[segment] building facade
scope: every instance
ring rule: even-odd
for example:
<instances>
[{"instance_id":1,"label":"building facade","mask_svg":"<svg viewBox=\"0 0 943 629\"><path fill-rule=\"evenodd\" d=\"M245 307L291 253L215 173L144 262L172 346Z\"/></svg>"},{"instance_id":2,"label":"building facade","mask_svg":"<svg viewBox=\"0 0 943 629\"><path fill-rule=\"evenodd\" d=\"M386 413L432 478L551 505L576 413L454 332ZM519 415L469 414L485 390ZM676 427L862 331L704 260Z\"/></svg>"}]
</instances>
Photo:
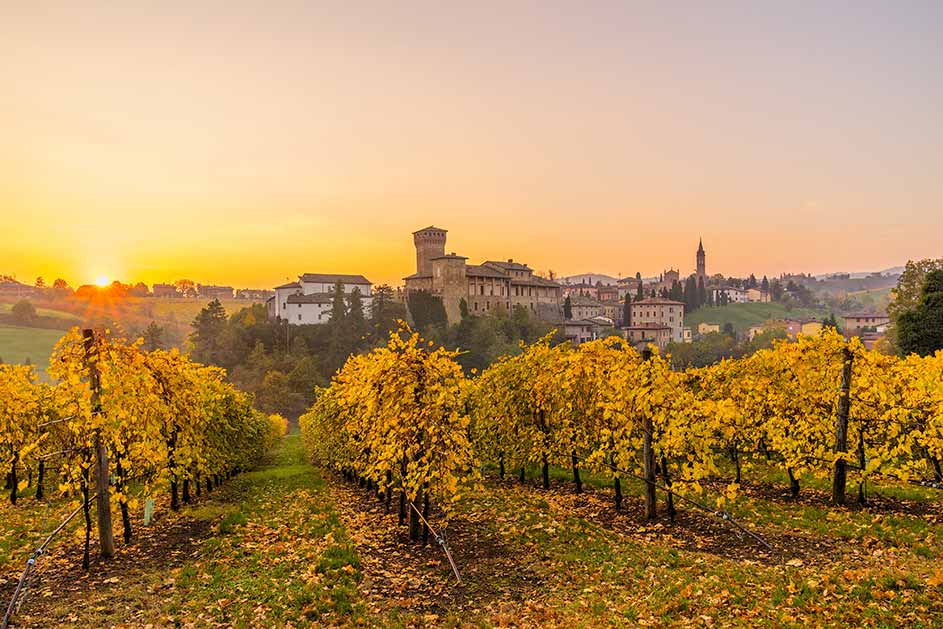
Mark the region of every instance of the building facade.
<instances>
[{"instance_id":1,"label":"building facade","mask_svg":"<svg viewBox=\"0 0 943 629\"><path fill-rule=\"evenodd\" d=\"M465 256L445 252L447 230L431 226L413 233L413 238L416 249L416 272L404 278L406 292L425 291L442 299L448 321L453 324L461 319L461 300L465 301L470 315L481 315L499 308L509 312L516 306L521 306L540 319L562 320L561 286L557 283L534 274L533 270L525 264L509 259L505 261L487 261L480 265L469 265Z\"/></svg>"},{"instance_id":2,"label":"building facade","mask_svg":"<svg viewBox=\"0 0 943 629\"><path fill-rule=\"evenodd\" d=\"M638 328L640 333L646 328L653 326L666 327L670 328L669 341L684 342L684 303L668 299L656 298L648 298L634 302L630 306L630 318L629 327Z\"/></svg>"},{"instance_id":3,"label":"building facade","mask_svg":"<svg viewBox=\"0 0 943 629\"><path fill-rule=\"evenodd\" d=\"M335 285L339 281L341 285L341 290L346 300L355 289L360 292L364 315L367 316L372 298L372 283L362 275L305 273L297 281L284 284L275 288L275 295L267 303L270 317L286 321L293 325L306 325L327 323L330 319Z\"/></svg>"}]
</instances>

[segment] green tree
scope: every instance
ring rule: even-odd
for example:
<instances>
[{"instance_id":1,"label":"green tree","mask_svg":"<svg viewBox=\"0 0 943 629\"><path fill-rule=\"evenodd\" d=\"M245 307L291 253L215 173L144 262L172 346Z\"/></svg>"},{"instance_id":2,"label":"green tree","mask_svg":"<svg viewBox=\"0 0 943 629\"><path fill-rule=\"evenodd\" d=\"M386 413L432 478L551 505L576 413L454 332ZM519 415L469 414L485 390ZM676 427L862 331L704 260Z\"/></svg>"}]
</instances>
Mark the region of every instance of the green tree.
<instances>
[{"instance_id":1,"label":"green tree","mask_svg":"<svg viewBox=\"0 0 943 629\"><path fill-rule=\"evenodd\" d=\"M704 277L702 276L698 278L697 291L697 306L698 308L706 304L707 300L707 294Z\"/></svg>"},{"instance_id":2,"label":"green tree","mask_svg":"<svg viewBox=\"0 0 943 629\"><path fill-rule=\"evenodd\" d=\"M159 325L155 322L151 321L144 331L142 335L144 342L144 349L148 351L153 351L161 349L164 349L164 328Z\"/></svg>"},{"instance_id":3,"label":"green tree","mask_svg":"<svg viewBox=\"0 0 943 629\"><path fill-rule=\"evenodd\" d=\"M222 351L222 338L227 326L227 318L226 311L217 298L203 308L191 324L193 330L189 338L192 349L193 359L199 362L219 365Z\"/></svg>"},{"instance_id":4,"label":"green tree","mask_svg":"<svg viewBox=\"0 0 943 629\"><path fill-rule=\"evenodd\" d=\"M731 322L725 322L722 327L722 333L727 336L732 337L736 336L735 330Z\"/></svg>"},{"instance_id":5,"label":"green tree","mask_svg":"<svg viewBox=\"0 0 943 629\"><path fill-rule=\"evenodd\" d=\"M444 306L440 297L433 295L426 291L411 291L407 297L407 303L410 314L417 328L424 331L434 327L444 328L447 323L447 317Z\"/></svg>"},{"instance_id":6,"label":"green tree","mask_svg":"<svg viewBox=\"0 0 943 629\"><path fill-rule=\"evenodd\" d=\"M331 315L329 321L335 328L341 325L347 314L347 308L344 296L344 284L339 280L337 280L331 292L332 298L332 302Z\"/></svg>"},{"instance_id":7,"label":"green tree","mask_svg":"<svg viewBox=\"0 0 943 629\"><path fill-rule=\"evenodd\" d=\"M897 319L897 343L900 354L905 356L914 353L923 356L931 355L943 348L943 270L934 270L927 273L920 300L916 307L899 315Z\"/></svg>"},{"instance_id":8,"label":"green tree","mask_svg":"<svg viewBox=\"0 0 943 629\"><path fill-rule=\"evenodd\" d=\"M37 317L37 313L35 308L32 303L26 300L22 300L13 305L11 312L14 322L24 325L29 325L35 321Z\"/></svg>"},{"instance_id":9,"label":"green tree","mask_svg":"<svg viewBox=\"0 0 943 629\"><path fill-rule=\"evenodd\" d=\"M459 307L460 315L463 320L469 318L469 312L467 300L463 296L459 303Z\"/></svg>"},{"instance_id":10,"label":"green tree","mask_svg":"<svg viewBox=\"0 0 943 629\"><path fill-rule=\"evenodd\" d=\"M347 306L346 333L353 347L352 352L361 346L368 330L367 324L363 312L363 304L360 289L355 287L349 294L347 298Z\"/></svg>"},{"instance_id":11,"label":"green tree","mask_svg":"<svg viewBox=\"0 0 943 629\"><path fill-rule=\"evenodd\" d=\"M631 296L626 292L623 303L623 325L627 326L631 325Z\"/></svg>"},{"instance_id":12,"label":"green tree","mask_svg":"<svg viewBox=\"0 0 943 629\"><path fill-rule=\"evenodd\" d=\"M637 277L638 281L635 299L635 301L641 301L644 297L644 291L643 284L640 277ZM641 274L636 274L639 275Z\"/></svg>"},{"instance_id":13,"label":"green tree","mask_svg":"<svg viewBox=\"0 0 943 629\"><path fill-rule=\"evenodd\" d=\"M567 295L564 301L563 308L563 312L565 320L571 320L573 315L572 314L572 303L571 299L569 295Z\"/></svg>"}]
</instances>

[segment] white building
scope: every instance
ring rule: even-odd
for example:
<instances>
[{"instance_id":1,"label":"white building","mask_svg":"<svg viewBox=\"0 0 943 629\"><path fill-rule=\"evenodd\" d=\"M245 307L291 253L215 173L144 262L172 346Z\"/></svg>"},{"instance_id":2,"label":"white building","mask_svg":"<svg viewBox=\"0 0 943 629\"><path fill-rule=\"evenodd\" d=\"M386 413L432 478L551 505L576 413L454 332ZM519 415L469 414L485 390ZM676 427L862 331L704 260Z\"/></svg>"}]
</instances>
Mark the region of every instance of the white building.
<instances>
[{"instance_id":1,"label":"white building","mask_svg":"<svg viewBox=\"0 0 943 629\"><path fill-rule=\"evenodd\" d=\"M275 296L268 301L269 317L285 320L294 325L319 324L330 321L335 283L340 280L345 299L356 289L360 291L365 316L367 316L372 299L372 283L361 275L306 273L299 277L298 281L285 284L275 288Z\"/></svg>"},{"instance_id":2,"label":"white building","mask_svg":"<svg viewBox=\"0 0 943 629\"><path fill-rule=\"evenodd\" d=\"M749 296L747 291L742 289L732 287L722 288L713 289L713 300L715 305L721 303L722 295L726 294L726 303L746 303L750 301Z\"/></svg>"}]
</instances>

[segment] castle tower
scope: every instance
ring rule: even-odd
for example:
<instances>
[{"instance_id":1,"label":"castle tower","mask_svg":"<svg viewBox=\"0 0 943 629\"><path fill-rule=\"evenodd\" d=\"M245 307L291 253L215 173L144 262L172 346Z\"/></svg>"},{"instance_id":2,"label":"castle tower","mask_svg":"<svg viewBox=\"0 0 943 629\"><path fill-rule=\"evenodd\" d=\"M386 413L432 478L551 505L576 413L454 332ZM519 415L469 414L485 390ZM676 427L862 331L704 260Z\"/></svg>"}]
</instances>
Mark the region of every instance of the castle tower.
<instances>
[{"instance_id":1,"label":"castle tower","mask_svg":"<svg viewBox=\"0 0 943 629\"><path fill-rule=\"evenodd\" d=\"M431 226L413 233L416 252L417 274L423 276L432 276L432 265L431 260L434 258L444 256L447 230Z\"/></svg>"},{"instance_id":2,"label":"castle tower","mask_svg":"<svg viewBox=\"0 0 943 629\"><path fill-rule=\"evenodd\" d=\"M706 275L706 258L703 246L702 239L699 239L699 246L696 255L696 273L699 280L703 278L706 283L707 278Z\"/></svg>"}]
</instances>

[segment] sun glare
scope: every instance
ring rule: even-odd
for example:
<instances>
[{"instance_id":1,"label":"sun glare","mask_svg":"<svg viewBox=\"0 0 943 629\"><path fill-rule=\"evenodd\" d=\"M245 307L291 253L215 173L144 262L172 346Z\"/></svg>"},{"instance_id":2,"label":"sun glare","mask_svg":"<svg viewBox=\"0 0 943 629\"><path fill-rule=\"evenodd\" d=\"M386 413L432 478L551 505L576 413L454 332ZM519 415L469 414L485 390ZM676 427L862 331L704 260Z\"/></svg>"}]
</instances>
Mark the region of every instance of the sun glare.
<instances>
[{"instance_id":1,"label":"sun glare","mask_svg":"<svg viewBox=\"0 0 943 629\"><path fill-rule=\"evenodd\" d=\"M108 278L104 276L98 276L95 280L95 284L100 287L104 287L109 286L110 282Z\"/></svg>"}]
</instances>

